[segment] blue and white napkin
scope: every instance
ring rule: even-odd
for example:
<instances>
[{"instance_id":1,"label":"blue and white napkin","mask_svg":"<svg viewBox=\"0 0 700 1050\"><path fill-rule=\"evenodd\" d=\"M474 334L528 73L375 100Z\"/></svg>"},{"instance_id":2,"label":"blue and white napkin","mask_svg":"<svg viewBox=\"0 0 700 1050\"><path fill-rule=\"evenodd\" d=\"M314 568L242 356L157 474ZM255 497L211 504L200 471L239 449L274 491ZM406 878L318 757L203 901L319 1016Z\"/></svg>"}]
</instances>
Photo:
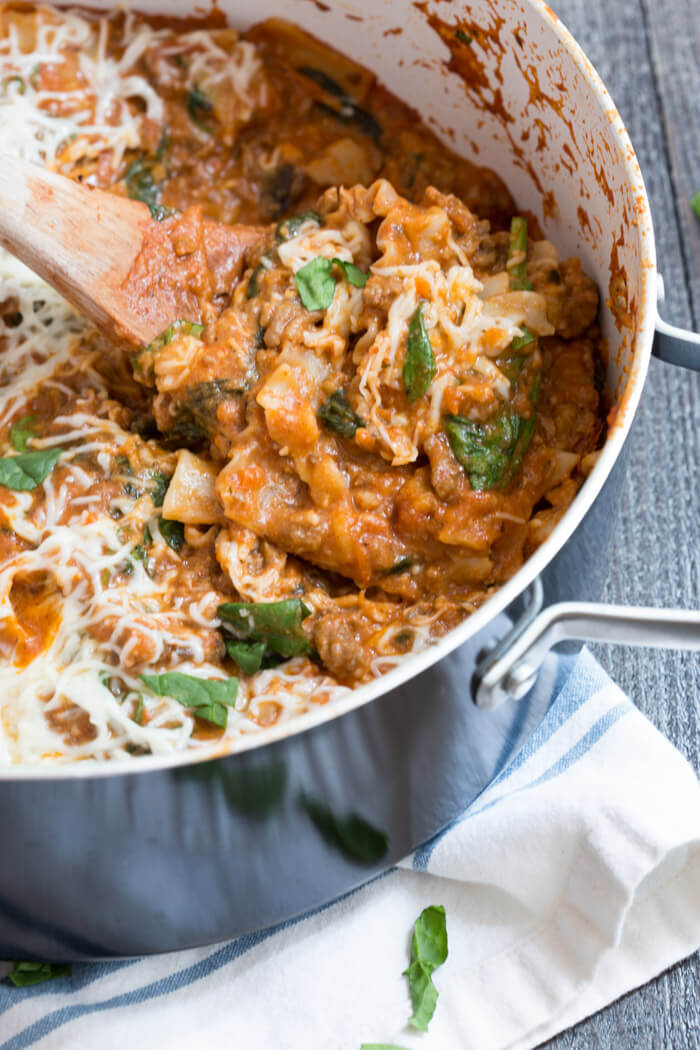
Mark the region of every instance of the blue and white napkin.
<instances>
[{"instance_id":1,"label":"blue and white napkin","mask_svg":"<svg viewBox=\"0 0 700 1050\"><path fill-rule=\"evenodd\" d=\"M500 1050L533 1047L647 980L700 946L700 787L693 770L583 651L567 675L544 674L539 689L556 679L561 686L547 717L518 755L455 824L386 875L333 905L285 926L213 947L128 962L73 966L73 976L22 990L0 983L0 1050L150 1050L161 1045L173 1050L357 1050L364 1043L436 1050ZM449 947L447 962L433 975L440 995L427 1036L406 1026L411 1011L405 970L412 923L429 903L446 906Z\"/></svg>"}]
</instances>

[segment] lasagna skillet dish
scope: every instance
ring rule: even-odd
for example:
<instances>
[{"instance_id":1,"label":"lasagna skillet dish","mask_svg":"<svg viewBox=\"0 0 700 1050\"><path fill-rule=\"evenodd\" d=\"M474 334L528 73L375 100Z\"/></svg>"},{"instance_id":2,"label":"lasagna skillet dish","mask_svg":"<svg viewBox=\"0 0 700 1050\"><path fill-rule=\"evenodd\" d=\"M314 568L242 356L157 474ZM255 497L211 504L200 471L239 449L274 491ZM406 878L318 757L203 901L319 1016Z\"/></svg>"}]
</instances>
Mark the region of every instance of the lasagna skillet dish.
<instances>
[{"instance_id":1,"label":"lasagna skillet dish","mask_svg":"<svg viewBox=\"0 0 700 1050\"><path fill-rule=\"evenodd\" d=\"M5 147L82 182L141 200L170 228L179 256L200 258L202 218L264 226L240 280L222 293L203 265L196 271L201 309L129 356L111 346L47 286L4 252L0 257L0 713L0 760L6 763L120 758L197 749L231 751L241 738L333 700L442 636L488 598L550 533L589 472L603 437L597 290L576 258L560 259L531 215L520 214L499 176L459 158L365 70L288 24L267 21L242 36L222 25L151 20L126 12L105 16L22 5L0 10L0 119Z\"/></svg>"}]
</instances>

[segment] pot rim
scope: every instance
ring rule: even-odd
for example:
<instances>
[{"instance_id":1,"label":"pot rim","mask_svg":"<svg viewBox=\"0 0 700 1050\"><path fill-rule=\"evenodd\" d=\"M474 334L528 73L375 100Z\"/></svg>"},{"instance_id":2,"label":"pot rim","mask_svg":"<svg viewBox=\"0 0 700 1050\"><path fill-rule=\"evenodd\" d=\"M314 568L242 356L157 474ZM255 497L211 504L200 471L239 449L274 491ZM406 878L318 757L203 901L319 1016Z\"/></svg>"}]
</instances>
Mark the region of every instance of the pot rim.
<instances>
[{"instance_id":1,"label":"pot rim","mask_svg":"<svg viewBox=\"0 0 700 1050\"><path fill-rule=\"evenodd\" d=\"M232 757L301 734L345 715L395 689L420 674L473 637L526 590L564 546L592 506L618 459L638 408L647 373L655 329L657 285L656 251L649 201L638 160L624 124L603 81L577 41L544 0L524 0L536 18L548 23L590 86L597 101L616 134L619 146L617 158L625 173L636 204L634 227L640 242L641 288L631 369L615 417L597 463L568 510L547 539L512 578L502 585L487 601L450 632L424 650L405 658L396 668L351 691L345 697L296 717L281 725L244 735L232 749L189 750L165 756L147 756L126 760L84 760L57 765L13 765L0 767L0 782L104 778L156 772Z\"/></svg>"}]
</instances>

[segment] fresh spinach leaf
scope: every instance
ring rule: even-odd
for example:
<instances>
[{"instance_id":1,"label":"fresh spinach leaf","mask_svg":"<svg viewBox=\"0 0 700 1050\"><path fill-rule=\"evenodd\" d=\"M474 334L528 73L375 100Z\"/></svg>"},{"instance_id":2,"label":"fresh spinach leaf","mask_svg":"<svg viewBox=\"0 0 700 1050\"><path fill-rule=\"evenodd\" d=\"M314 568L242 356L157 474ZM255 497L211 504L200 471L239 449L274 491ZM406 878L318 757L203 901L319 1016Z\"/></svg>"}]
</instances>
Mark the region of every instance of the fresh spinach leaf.
<instances>
[{"instance_id":1,"label":"fresh spinach leaf","mask_svg":"<svg viewBox=\"0 0 700 1050\"><path fill-rule=\"evenodd\" d=\"M321 226L323 221L320 215L314 210L306 210L300 214L291 218L281 220L277 225L275 232L276 239L278 243L283 243L291 239L296 235L303 224L307 222L314 222L317 226Z\"/></svg>"},{"instance_id":2,"label":"fresh spinach leaf","mask_svg":"<svg viewBox=\"0 0 700 1050\"><path fill-rule=\"evenodd\" d=\"M530 392L531 410L527 418L505 408L494 418L483 423L474 422L457 416L446 416L445 428L453 453L460 464L468 474L472 490L481 491L506 485L512 478L518 469L533 437L536 424L536 405L540 388L540 375L538 372Z\"/></svg>"},{"instance_id":3,"label":"fresh spinach leaf","mask_svg":"<svg viewBox=\"0 0 700 1050\"><path fill-rule=\"evenodd\" d=\"M227 720L227 707L234 707L237 693L238 681L235 677L224 679L203 679L180 672L166 672L158 675L141 674L140 679L157 695L169 697L189 708L193 709L196 716L212 723L221 728L225 728Z\"/></svg>"},{"instance_id":4,"label":"fresh spinach leaf","mask_svg":"<svg viewBox=\"0 0 700 1050\"><path fill-rule=\"evenodd\" d=\"M510 286L511 290L532 290L533 286L527 275L527 261L528 241L527 220L520 216L514 216L511 223L508 260L522 256L519 262L508 267Z\"/></svg>"},{"instance_id":5,"label":"fresh spinach leaf","mask_svg":"<svg viewBox=\"0 0 700 1050\"><path fill-rule=\"evenodd\" d=\"M194 124L206 132L211 133L211 120L213 113L213 107L211 102L207 96L195 85L188 93L186 99L186 107L188 115Z\"/></svg>"},{"instance_id":6,"label":"fresh spinach leaf","mask_svg":"<svg viewBox=\"0 0 700 1050\"><path fill-rule=\"evenodd\" d=\"M342 388L333 393L324 404L319 407L318 417L327 429L344 437L353 438L358 428L365 427L365 422L351 407L345 392Z\"/></svg>"},{"instance_id":7,"label":"fresh spinach leaf","mask_svg":"<svg viewBox=\"0 0 700 1050\"><path fill-rule=\"evenodd\" d=\"M131 164L125 174L124 179L128 196L132 199L140 201L147 205L153 218L159 222L173 214L173 209L166 207L160 203L162 184L155 179L153 172L153 164L145 157L140 157Z\"/></svg>"},{"instance_id":8,"label":"fresh spinach leaf","mask_svg":"<svg viewBox=\"0 0 700 1050\"><path fill-rule=\"evenodd\" d=\"M26 961L15 962L9 976L11 983L17 987L27 987L55 979L71 976L72 969L70 964L60 964L44 962Z\"/></svg>"},{"instance_id":9,"label":"fresh spinach leaf","mask_svg":"<svg viewBox=\"0 0 700 1050\"><path fill-rule=\"evenodd\" d=\"M165 475L159 470L155 470L151 476L152 487L151 488L151 499L155 507L161 507L162 505L170 483L171 477Z\"/></svg>"},{"instance_id":10,"label":"fresh spinach leaf","mask_svg":"<svg viewBox=\"0 0 700 1050\"><path fill-rule=\"evenodd\" d=\"M341 818L335 816L327 805L301 792L298 805L304 810L327 842L336 847L349 858L363 864L377 864L387 852L389 845L389 838L386 832L376 828L357 814L353 813Z\"/></svg>"},{"instance_id":11,"label":"fresh spinach leaf","mask_svg":"<svg viewBox=\"0 0 700 1050\"><path fill-rule=\"evenodd\" d=\"M409 402L413 402L424 395L428 390L437 370L432 347L425 328L422 316L422 304L419 304L409 323L408 330L407 348L403 368L403 378Z\"/></svg>"},{"instance_id":12,"label":"fresh spinach leaf","mask_svg":"<svg viewBox=\"0 0 700 1050\"><path fill-rule=\"evenodd\" d=\"M262 668L267 648L265 640L258 642L227 638L225 644L227 652L245 675L252 675Z\"/></svg>"},{"instance_id":13,"label":"fresh spinach leaf","mask_svg":"<svg viewBox=\"0 0 700 1050\"><path fill-rule=\"evenodd\" d=\"M46 479L65 450L59 447L48 449L26 452L10 457L0 457L0 486L17 491L32 491Z\"/></svg>"},{"instance_id":14,"label":"fresh spinach leaf","mask_svg":"<svg viewBox=\"0 0 700 1050\"><path fill-rule=\"evenodd\" d=\"M217 613L228 629L238 640L260 642L264 642L266 646L265 653L273 653L286 659L311 653L311 647L301 627L302 621L310 615L310 611L298 597L275 602L263 603L231 602L220 605Z\"/></svg>"},{"instance_id":15,"label":"fresh spinach leaf","mask_svg":"<svg viewBox=\"0 0 700 1050\"><path fill-rule=\"evenodd\" d=\"M467 473L473 491L483 491L493 488L503 479L518 438L520 418L517 414L503 410L497 417L482 423L474 422L458 416L448 416L445 421L445 428L453 454Z\"/></svg>"},{"instance_id":16,"label":"fresh spinach leaf","mask_svg":"<svg viewBox=\"0 0 700 1050\"><path fill-rule=\"evenodd\" d=\"M181 521L160 518L158 524L161 535L165 541L175 552L179 552L185 544L184 525Z\"/></svg>"},{"instance_id":17,"label":"fresh spinach leaf","mask_svg":"<svg viewBox=\"0 0 700 1050\"><path fill-rule=\"evenodd\" d=\"M446 961L448 950L445 910L443 906L431 906L423 910L415 923L411 945L410 964L404 974L408 979L413 1008L413 1014L408 1023L421 1031L427 1031L428 1025L433 1016L439 993L432 980L432 973Z\"/></svg>"},{"instance_id":18,"label":"fresh spinach leaf","mask_svg":"<svg viewBox=\"0 0 700 1050\"><path fill-rule=\"evenodd\" d=\"M205 444L216 427L217 411L222 402L240 395L242 390L231 387L227 380L215 380L204 381L186 389L175 407L174 419L167 432L168 443L178 446L198 447Z\"/></svg>"},{"instance_id":19,"label":"fresh spinach leaf","mask_svg":"<svg viewBox=\"0 0 700 1050\"><path fill-rule=\"evenodd\" d=\"M39 434L36 424L36 418L32 415L27 415L18 420L10 429L10 440L14 449L19 452L26 452L28 441Z\"/></svg>"},{"instance_id":20,"label":"fresh spinach leaf","mask_svg":"<svg viewBox=\"0 0 700 1050\"><path fill-rule=\"evenodd\" d=\"M303 305L309 310L325 310L330 306L334 296L336 284L332 267L337 266L342 269L347 280L354 286L360 288L364 287L369 276L353 264L337 258L327 259L319 256L313 259L295 273L295 280Z\"/></svg>"}]
</instances>

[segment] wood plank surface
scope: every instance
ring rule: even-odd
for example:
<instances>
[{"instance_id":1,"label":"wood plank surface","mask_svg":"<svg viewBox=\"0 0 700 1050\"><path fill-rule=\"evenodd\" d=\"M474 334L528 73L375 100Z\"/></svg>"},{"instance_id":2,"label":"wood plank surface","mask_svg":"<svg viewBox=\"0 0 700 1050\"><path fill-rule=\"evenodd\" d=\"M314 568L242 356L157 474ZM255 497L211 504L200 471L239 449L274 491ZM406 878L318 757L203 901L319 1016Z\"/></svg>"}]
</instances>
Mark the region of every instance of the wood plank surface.
<instances>
[{"instance_id":1,"label":"wood plank surface","mask_svg":"<svg viewBox=\"0 0 700 1050\"><path fill-rule=\"evenodd\" d=\"M689 197L700 188L700 0L554 0L553 6L586 51L611 92L627 126L641 164L652 203L659 266L666 284L665 319L686 327L700 328L700 223L691 211ZM635 430L616 537L610 555L610 569L605 599L613 602L700 607L700 375L653 361ZM697 1050L700 1046L700 958L698 954L547 1044L547 1050ZM700 772L700 658L694 654L598 648L596 654L611 675L652 721Z\"/></svg>"}]
</instances>

